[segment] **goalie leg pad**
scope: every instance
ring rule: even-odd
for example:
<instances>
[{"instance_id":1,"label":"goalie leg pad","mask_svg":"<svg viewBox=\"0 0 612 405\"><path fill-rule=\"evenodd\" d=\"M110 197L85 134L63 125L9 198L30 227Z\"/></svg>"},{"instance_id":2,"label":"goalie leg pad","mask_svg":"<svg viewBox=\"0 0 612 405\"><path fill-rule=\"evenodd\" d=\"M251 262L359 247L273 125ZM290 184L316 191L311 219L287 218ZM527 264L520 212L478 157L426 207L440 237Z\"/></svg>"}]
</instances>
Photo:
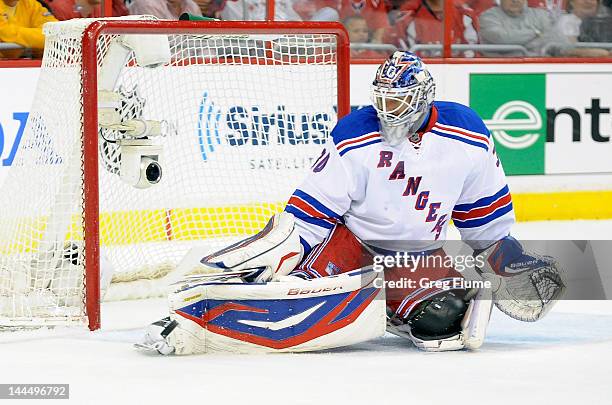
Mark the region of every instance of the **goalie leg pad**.
<instances>
[{"instance_id":1,"label":"goalie leg pad","mask_svg":"<svg viewBox=\"0 0 612 405\"><path fill-rule=\"evenodd\" d=\"M177 321L178 325L167 337L168 344L174 348L176 354L185 354L215 352L300 352L320 350L350 345L384 335L386 320L384 290L375 287L374 281L382 276L370 268L332 277L304 280L297 278L288 278L280 282L250 284L246 283L205 283L178 291L170 295L171 319Z\"/></svg>"}]
</instances>

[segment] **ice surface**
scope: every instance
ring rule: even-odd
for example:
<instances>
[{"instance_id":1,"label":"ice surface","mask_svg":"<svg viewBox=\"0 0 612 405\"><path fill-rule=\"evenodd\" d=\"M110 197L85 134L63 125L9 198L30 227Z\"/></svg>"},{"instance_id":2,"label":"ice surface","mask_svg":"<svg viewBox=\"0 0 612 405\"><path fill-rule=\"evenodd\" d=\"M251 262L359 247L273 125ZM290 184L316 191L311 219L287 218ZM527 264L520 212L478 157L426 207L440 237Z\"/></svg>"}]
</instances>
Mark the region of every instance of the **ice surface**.
<instances>
[{"instance_id":1,"label":"ice surface","mask_svg":"<svg viewBox=\"0 0 612 405\"><path fill-rule=\"evenodd\" d=\"M375 404L496 404L612 404L612 301L562 301L545 319L533 324L515 321L495 310L484 346L477 352L425 353L417 351L405 340L389 335L367 343L323 353L266 355L207 355L184 357L163 357L144 354L133 349L131 344L138 339L147 323L163 316L166 311L164 299L103 303L103 330L93 333L84 330L64 329L0 333L0 352L3 364L0 383L70 383L70 403L79 404L246 404ZM571 239L591 238L607 239L612 229L612 221L576 221L517 224L514 234L520 238L544 238L571 234Z\"/></svg>"}]
</instances>

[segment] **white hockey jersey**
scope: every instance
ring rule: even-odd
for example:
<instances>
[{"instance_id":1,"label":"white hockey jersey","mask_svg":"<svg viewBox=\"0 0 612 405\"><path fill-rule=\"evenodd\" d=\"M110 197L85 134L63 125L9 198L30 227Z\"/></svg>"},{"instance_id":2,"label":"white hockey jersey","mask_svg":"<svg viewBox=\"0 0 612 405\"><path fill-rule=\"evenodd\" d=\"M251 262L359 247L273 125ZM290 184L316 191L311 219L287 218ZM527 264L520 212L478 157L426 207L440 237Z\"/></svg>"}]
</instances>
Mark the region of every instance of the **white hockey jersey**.
<instances>
[{"instance_id":1,"label":"white hockey jersey","mask_svg":"<svg viewBox=\"0 0 612 405\"><path fill-rule=\"evenodd\" d=\"M343 222L356 236L369 245L382 250L415 252L437 248L443 245L451 218L464 239L474 248L483 247L508 235L514 219L511 197L500 161L497 157L490 134L480 117L469 107L457 103L436 101L422 133L422 141L418 150L407 140L397 146L389 146L380 135L380 122L373 107L367 107L353 112L339 121L309 175L289 200L285 210L295 216L303 247L306 252L322 241L337 222Z\"/></svg>"}]
</instances>

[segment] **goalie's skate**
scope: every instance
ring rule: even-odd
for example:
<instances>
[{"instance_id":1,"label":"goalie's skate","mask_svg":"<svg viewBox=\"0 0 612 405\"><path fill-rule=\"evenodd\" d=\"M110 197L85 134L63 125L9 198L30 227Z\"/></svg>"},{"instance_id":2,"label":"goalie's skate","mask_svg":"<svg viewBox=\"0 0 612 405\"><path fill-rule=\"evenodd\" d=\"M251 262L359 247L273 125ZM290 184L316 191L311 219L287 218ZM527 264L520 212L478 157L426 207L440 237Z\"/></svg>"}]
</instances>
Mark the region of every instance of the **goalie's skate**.
<instances>
[{"instance_id":1,"label":"goalie's skate","mask_svg":"<svg viewBox=\"0 0 612 405\"><path fill-rule=\"evenodd\" d=\"M178 322L170 319L169 316L149 325L141 342L134 344L134 347L144 351L158 353L164 355L174 354L175 348L168 343L167 338L170 333L178 326Z\"/></svg>"}]
</instances>

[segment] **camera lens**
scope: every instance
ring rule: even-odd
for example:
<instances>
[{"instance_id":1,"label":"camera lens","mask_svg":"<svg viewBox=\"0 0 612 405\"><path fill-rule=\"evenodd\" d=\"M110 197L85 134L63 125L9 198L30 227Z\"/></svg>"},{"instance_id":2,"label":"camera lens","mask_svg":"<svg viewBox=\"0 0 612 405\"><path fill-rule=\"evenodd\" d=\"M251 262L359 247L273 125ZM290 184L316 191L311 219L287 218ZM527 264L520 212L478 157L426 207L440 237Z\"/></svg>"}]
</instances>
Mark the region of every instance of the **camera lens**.
<instances>
[{"instance_id":1,"label":"camera lens","mask_svg":"<svg viewBox=\"0 0 612 405\"><path fill-rule=\"evenodd\" d=\"M145 175L148 182L152 184L155 184L159 182L162 176L162 171L161 167L158 162L154 161L150 161L147 166L145 171Z\"/></svg>"}]
</instances>

